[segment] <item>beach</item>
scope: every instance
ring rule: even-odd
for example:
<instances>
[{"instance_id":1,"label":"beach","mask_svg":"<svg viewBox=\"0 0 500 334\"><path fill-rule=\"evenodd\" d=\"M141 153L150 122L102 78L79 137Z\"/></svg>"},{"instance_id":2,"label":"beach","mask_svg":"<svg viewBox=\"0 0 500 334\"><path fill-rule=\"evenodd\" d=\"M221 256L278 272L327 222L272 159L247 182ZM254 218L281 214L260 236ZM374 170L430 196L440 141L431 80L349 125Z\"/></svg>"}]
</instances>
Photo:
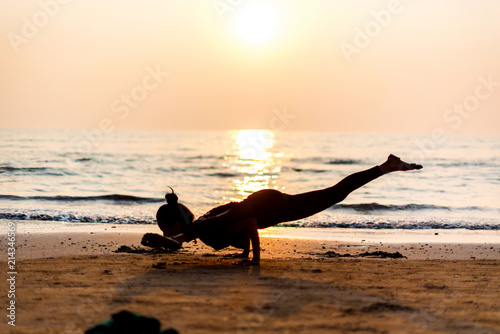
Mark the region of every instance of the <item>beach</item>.
<instances>
[{"instance_id":1,"label":"beach","mask_svg":"<svg viewBox=\"0 0 500 334\"><path fill-rule=\"evenodd\" d=\"M500 1L235 1L83 1L41 0L33 1L0 1L0 29L3 33L0 114L0 290L0 334L83 334L96 327L119 323L112 334L139 334L134 325L117 319L120 315L161 324L161 330L149 331L142 321L143 334L361 333L366 334L449 333L500 334L500 61ZM180 249L148 248L140 243L146 233L163 234L184 243ZM202 243L201 238L216 248L230 244L255 249L256 257L242 260L242 249L228 248L217 251ZM149 235L143 240L150 245L178 243Z\"/></svg>"},{"instance_id":2,"label":"beach","mask_svg":"<svg viewBox=\"0 0 500 334\"><path fill-rule=\"evenodd\" d=\"M130 226L103 224L81 224L75 227L59 222L31 222L23 225L21 221L10 221L16 224L15 327L8 325L8 318L0 324L1 333L81 333L94 325L108 320L112 314L124 310L159 319L163 329L174 328L181 333L498 333L500 329L500 244L490 242L442 243L438 242L412 243L325 240L280 236L286 229L261 233L262 260L260 266L245 267L232 265L233 259L222 256L237 251L229 249L216 252L200 242L186 244L181 250L171 253L155 253L140 246L140 240L144 232L157 232L153 226ZM2 268L6 268L7 241L1 236ZM1 305L8 305L7 293L2 293L0 299ZM3 279L2 292L8 291L9 287ZM2 221L4 227L9 221Z\"/></svg>"},{"instance_id":3,"label":"beach","mask_svg":"<svg viewBox=\"0 0 500 334\"><path fill-rule=\"evenodd\" d=\"M0 246L2 277L0 304L5 313L0 324L0 333L80 333L124 310L160 320L163 329L174 328L183 333L491 333L500 332L500 235L498 181L491 173L498 169L498 137L458 136L436 150L420 171L385 176L350 194L346 200L311 217L259 231L263 256L260 267L236 267L224 254L238 251L229 249L215 252L198 240L173 253L157 253L140 245L143 233L160 233L154 216L171 185L182 202L198 217L219 204L242 200L258 189L273 188L293 195L334 184L349 174L372 167L390 152L398 152L404 157L411 157L421 136L317 133L277 133L261 130L200 132L116 130L92 152L74 151L80 140L71 130L1 131L3 159L0 163L3 189L0 195Z\"/></svg>"}]
</instances>

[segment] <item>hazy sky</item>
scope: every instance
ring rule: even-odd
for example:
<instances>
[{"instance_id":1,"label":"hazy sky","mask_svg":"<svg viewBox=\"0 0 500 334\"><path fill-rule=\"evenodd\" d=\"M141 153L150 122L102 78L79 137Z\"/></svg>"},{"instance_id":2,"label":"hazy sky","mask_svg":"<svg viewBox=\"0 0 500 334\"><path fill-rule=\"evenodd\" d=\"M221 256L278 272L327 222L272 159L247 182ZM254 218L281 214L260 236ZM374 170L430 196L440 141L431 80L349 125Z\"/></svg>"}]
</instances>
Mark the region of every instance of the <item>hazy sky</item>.
<instances>
[{"instance_id":1,"label":"hazy sky","mask_svg":"<svg viewBox=\"0 0 500 334\"><path fill-rule=\"evenodd\" d=\"M450 133L461 132L500 133L500 1L484 0L359 1L309 0L298 1L248 0L59 0L20 1L2 0L0 7L0 127L94 128L187 129L281 128L288 130L367 132L430 132L438 128Z\"/></svg>"}]
</instances>

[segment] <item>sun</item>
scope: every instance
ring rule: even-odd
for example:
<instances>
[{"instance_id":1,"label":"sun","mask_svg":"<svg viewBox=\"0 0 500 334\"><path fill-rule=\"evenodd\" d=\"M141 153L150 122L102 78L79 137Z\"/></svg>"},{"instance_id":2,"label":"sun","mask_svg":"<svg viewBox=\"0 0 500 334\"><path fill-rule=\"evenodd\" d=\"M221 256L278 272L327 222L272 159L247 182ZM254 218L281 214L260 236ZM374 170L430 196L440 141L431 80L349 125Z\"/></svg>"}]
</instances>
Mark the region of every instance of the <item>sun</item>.
<instances>
[{"instance_id":1,"label":"sun","mask_svg":"<svg viewBox=\"0 0 500 334\"><path fill-rule=\"evenodd\" d=\"M266 44L273 40L277 33L278 27L278 22L276 13L274 8L263 2L252 1L244 3L236 9L235 15L233 18L233 26L236 33L243 41L251 45L258 46Z\"/></svg>"}]
</instances>

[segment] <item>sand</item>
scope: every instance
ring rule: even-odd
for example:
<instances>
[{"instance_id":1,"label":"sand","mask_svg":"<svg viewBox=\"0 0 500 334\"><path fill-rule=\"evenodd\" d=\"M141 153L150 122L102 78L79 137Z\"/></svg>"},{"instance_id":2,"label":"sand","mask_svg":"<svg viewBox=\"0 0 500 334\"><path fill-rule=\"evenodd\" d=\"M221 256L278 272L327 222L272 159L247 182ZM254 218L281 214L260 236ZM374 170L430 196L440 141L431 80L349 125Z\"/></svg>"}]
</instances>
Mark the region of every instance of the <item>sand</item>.
<instances>
[{"instance_id":1,"label":"sand","mask_svg":"<svg viewBox=\"0 0 500 334\"><path fill-rule=\"evenodd\" d=\"M262 236L262 262L260 267L232 266L232 259L223 257L229 250L215 252L200 242L188 244L178 252L165 254L143 253L114 253L122 245L139 248L143 229L156 232L152 227L133 228L118 226L104 229L80 228L77 233L64 229L47 233L29 233L20 230L16 236L16 273L15 277L16 327L9 326L7 315L9 285L2 279L0 302L5 314L0 325L0 333L82 333L94 324L108 320L111 314L124 310L158 318L164 329L174 327L182 333L500 333L500 243L465 244L441 243L416 243L410 244L304 240ZM357 254L378 251L394 254L398 251L404 258L361 257ZM7 244L3 236L0 245L2 275L8 279L6 260Z\"/></svg>"}]
</instances>

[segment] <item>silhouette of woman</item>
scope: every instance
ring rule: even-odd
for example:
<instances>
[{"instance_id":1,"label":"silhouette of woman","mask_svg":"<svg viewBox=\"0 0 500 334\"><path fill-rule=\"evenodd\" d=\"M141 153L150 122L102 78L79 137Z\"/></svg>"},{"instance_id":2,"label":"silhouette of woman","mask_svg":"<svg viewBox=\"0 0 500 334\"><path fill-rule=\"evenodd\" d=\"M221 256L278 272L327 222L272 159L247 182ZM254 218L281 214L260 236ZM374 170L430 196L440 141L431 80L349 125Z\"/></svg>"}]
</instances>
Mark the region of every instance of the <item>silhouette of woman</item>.
<instances>
[{"instance_id":1,"label":"silhouette of woman","mask_svg":"<svg viewBox=\"0 0 500 334\"><path fill-rule=\"evenodd\" d=\"M196 220L190 210L182 204L178 203L177 196L174 192L166 194L167 204L160 207L157 213L157 222L164 235L149 233L143 237L142 244L151 247L180 248L183 242L191 241L197 238L216 249L221 249L231 245L244 250L235 257L248 258L250 242L252 243L253 260L245 259L237 263L243 265L258 265L260 261L260 248L258 229L263 229L284 222L298 220L318 213L343 200L353 191L383 175L391 172L421 169L421 165L405 162L391 154L384 163L363 171L349 175L333 186L324 189L293 195L286 194L277 190L269 189L260 190L250 195L241 202L233 202L217 207Z\"/></svg>"}]
</instances>

